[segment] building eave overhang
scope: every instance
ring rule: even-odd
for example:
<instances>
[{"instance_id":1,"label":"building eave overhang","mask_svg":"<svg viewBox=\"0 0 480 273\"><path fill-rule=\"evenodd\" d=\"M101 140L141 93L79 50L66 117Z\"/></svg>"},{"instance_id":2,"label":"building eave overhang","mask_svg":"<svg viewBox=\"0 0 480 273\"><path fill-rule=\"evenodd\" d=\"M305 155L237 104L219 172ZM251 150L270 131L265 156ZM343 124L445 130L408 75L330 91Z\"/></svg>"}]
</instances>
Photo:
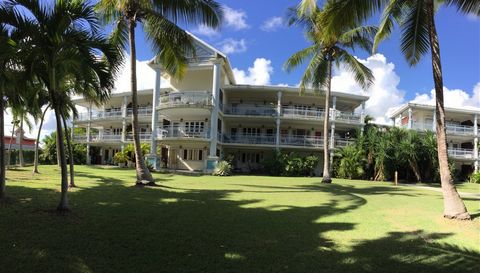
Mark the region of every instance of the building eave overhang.
<instances>
[{"instance_id":1,"label":"building eave overhang","mask_svg":"<svg viewBox=\"0 0 480 273\"><path fill-rule=\"evenodd\" d=\"M430 110L434 111L435 107L434 105L424 104L410 102L401 106L394 111L389 115L390 118L394 118L397 116L410 108L422 109L426 110ZM475 107L469 108L463 108L445 107L445 112L451 113L464 114L476 114L480 115L480 108Z\"/></svg>"}]
</instances>

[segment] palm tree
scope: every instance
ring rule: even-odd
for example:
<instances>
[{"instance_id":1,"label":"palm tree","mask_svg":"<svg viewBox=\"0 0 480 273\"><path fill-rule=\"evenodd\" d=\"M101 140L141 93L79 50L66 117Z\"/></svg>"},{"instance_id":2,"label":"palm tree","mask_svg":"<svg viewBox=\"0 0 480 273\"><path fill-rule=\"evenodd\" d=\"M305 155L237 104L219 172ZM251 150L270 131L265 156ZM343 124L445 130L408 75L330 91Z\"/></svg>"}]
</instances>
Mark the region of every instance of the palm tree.
<instances>
[{"instance_id":1,"label":"palm tree","mask_svg":"<svg viewBox=\"0 0 480 273\"><path fill-rule=\"evenodd\" d=\"M195 51L191 36L190 36L176 24L180 21L186 24L202 24L214 28L219 26L222 13L219 4L212 0L187 0L165 1L137 0L100 0L97 6L98 11L102 14L107 24L114 23L114 29L111 35L112 40L124 49L129 48L130 53L131 75L132 109L132 127L135 153L137 185L143 182L154 183L153 177L146 166L141 148L139 136L137 91L135 31L137 24L141 24L157 55L156 59L166 71L175 77L181 78L185 72L187 61L185 55Z\"/></svg>"},{"instance_id":2,"label":"palm tree","mask_svg":"<svg viewBox=\"0 0 480 273\"><path fill-rule=\"evenodd\" d=\"M34 155L34 161L33 172L34 174L38 174L39 172L38 168L39 162L39 145L41 133L45 117L45 116L47 112L50 107L50 105L46 105L43 110L39 120L40 124L39 123L38 129L35 146Z\"/></svg>"},{"instance_id":3,"label":"palm tree","mask_svg":"<svg viewBox=\"0 0 480 273\"><path fill-rule=\"evenodd\" d=\"M24 65L29 75L33 75L39 82L43 84L48 92L50 104L55 113L56 121L58 154L61 170L61 199L57 210L64 212L69 210L67 195L68 188L67 167L63 138L62 121L62 98L77 95L81 95L91 102L98 104L103 102L108 98L114 82L114 78L121 60L118 48L112 45L100 32L98 19L92 6L82 1L69 1L59 0L55 1L54 6L48 8L39 1L29 0L8 0L6 6L9 11L8 23L17 26L18 30L12 35L20 37L19 47L24 58ZM62 83L69 82L71 88L63 88Z\"/></svg>"},{"instance_id":4,"label":"palm tree","mask_svg":"<svg viewBox=\"0 0 480 273\"><path fill-rule=\"evenodd\" d=\"M435 90L437 149L444 205L444 217L454 219L470 219L470 216L454 185L452 176L449 168L445 124L445 114L443 92L443 79L439 44L434 15L442 3L446 6L452 6L462 13L480 16L480 0L446 0L442 1L430 0L417 1L403 0L374 0L370 1L358 0L334 0L327 13L329 14L325 20L327 25L352 25L371 16L376 12L384 8L378 33L375 38L374 48L375 50L379 43L390 35L396 22L402 30L401 39L401 49L410 65L414 67L430 50L431 54L432 67Z\"/></svg>"},{"instance_id":5,"label":"palm tree","mask_svg":"<svg viewBox=\"0 0 480 273\"><path fill-rule=\"evenodd\" d=\"M371 85L374 79L372 72L347 51L349 49L353 50L360 48L370 52L373 45L373 38L376 31L376 27L369 26L341 27L337 27L333 29L326 29L323 23L323 11L315 6L310 6L308 0L303 0L296 9L291 9L289 24L303 26L305 30L307 38L312 45L299 51L290 57L284 65L285 69L290 71L309 60L307 67L302 77L300 85L301 93L308 87L312 87L316 92L319 88L325 89L325 114L323 128L324 126L324 165L322 183L331 183L329 156L329 141L328 137L329 125L329 119L331 92L332 66L334 62L337 67L343 66L353 73L356 82L366 89Z\"/></svg>"}]
</instances>

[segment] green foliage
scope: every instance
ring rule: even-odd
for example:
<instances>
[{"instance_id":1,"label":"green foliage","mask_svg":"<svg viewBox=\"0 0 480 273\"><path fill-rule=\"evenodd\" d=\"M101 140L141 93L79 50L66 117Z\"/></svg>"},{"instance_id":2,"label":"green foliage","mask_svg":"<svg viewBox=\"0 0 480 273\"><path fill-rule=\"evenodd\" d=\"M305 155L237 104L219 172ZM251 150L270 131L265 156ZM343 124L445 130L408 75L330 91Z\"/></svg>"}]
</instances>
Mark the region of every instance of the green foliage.
<instances>
[{"instance_id":1,"label":"green foliage","mask_svg":"<svg viewBox=\"0 0 480 273\"><path fill-rule=\"evenodd\" d=\"M43 164L57 164L57 161L56 132L52 132L51 134L44 137L43 141L43 145L42 152L39 156L39 161ZM86 148L86 144L82 144L73 142L72 144L74 164L86 164L86 155L87 151ZM80 134L85 129L79 128L75 128L75 132ZM66 148L66 139L64 133L64 144ZM66 152L66 159L69 160L69 156ZM70 135L70 128L67 130Z\"/></svg>"},{"instance_id":2,"label":"green foliage","mask_svg":"<svg viewBox=\"0 0 480 273\"><path fill-rule=\"evenodd\" d=\"M471 174L471 175L468 180L469 184L470 183L480 184L480 172L475 173Z\"/></svg>"},{"instance_id":3,"label":"green foliage","mask_svg":"<svg viewBox=\"0 0 480 273\"><path fill-rule=\"evenodd\" d=\"M314 170L317 165L319 161L319 157L313 155L302 157L294 153L288 153L275 152L272 158L265 160L264 165L265 169L269 175L278 176L311 176L314 174Z\"/></svg>"},{"instance_id":4,"label":"green foliage","mask_svg":"<svg viewBox=\"0 0 480 273\"><path fill-rule=\"evenodd\" d=\"M129 156L124 152L122 152L120 151L115 154L113 159L115 163L119 164L126 163L130 160Z\"/></svg>"},{"instance_id":5,"label":"green foliage","mask_svg":"<svg viewBox=\"0 0 480 273\"><path fill-rule=\"evenodd\" d=\"M229 161L225 160L222 160L218 162L212 174L212 175L217 176L230 176L233 168L231 163Z\"/></svg>"},{"instance_id":6,"label":"green foliage","mask_svg":"<svg viewBox=\"0 0 480 273\"><path fill-rule=\"evenodd\" d=\"M358 179L363 177L365 173L365 166L366 160L364 152L362 149L358 149L355 145L349 145L339 151L337 155L339 163L338 168L336 173L339 178Z\"/></svg>"},{"instance_id":7,"label":"green foliage","mask_svg":"<svg viewBox=\"0 0 480 273\"><path fill-rule=\"evenodd\" d=\"M127 145L124 150L124 151L127 155L131 155L129 157L133 159L135 152L134 145L133 143L128 145ZM142 143L141 146L142 153L144 156L150 153L150 147L151 147L149 143Z\"/></svg>"}]
</instances>

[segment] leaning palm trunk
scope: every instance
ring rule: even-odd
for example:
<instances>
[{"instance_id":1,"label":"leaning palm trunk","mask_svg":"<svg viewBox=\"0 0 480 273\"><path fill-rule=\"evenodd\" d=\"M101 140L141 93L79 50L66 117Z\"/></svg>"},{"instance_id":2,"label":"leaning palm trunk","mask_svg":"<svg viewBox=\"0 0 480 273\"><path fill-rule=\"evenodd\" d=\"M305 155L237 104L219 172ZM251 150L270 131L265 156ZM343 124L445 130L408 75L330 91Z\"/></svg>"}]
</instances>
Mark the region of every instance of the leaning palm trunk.
<instances>
[{"instance_id":1,"label":"leaning palm trunk","mask_svg":"<svg viewBox=\"0 0 480 273\"><path fill-rule=\"evenodd\" d=\"M69 210L68 205L68 200L67 196L68 188L67 161L66 163L65 149L63 140L62 117L58 106L54 106L54 110L56 119L57 141L57 148L58 152L57 157L60 163L61 173L61 197L60 202L57 208L57 211L64 212Z\"/></svg>"},{"instance_id":2,"label":"leaning palm trunk","mask_svg":"<svg viewBox=\"0 0 480 273\"><path fill-rule=\"evenodd\" d=\"M136 59L135 36L135 29L136 23L134 19L130 19L129 24L130 53L131 71L131 80L132 102L132 126L136 168L136 184L142 184L142 181L146 181L149 183L154 183L153 177L150 172L146 166L141 148L140 141L139 132L140 134L138 119L137 87L136 80Z\"/></svg>"},{"instance_id":3,"label":"leaning palm trunk","mask_svg":"<svg viewBox=\"0 0 480 273\"><path fill-rule=\"evenodd\" d=\"M332 62L330 54L327 54L328 62L327 81L327 85L325 99L325 109L324 128L323 127L324 134L323 138L324 146L324 165L323 172L322 183L331 183L332 181L330 173L330 166L329 155L330 151L329 138L329 133L328 135L329 130L330 104L331 90L332 66Z\"/></svg>"},{"instance_id":4,"label":"leaning palm trunk","mask_svg":"<svg viewBox=\"0 0 480 273\"><path fill-rule=\"evenodd\" d=\"M34 164L33 173L39 173L38 169L39 161L39 145L42 127L43 127L43 124L46 113L49 107L49 105L47 105L47 106L42 114L38 131L36 140L34 156Z\"/></svg>"},{"instance_id":5,"label":"leaning palm trunk","mask_svg":"<svg viewBox=\"0 0 480 273\"><path fill-rule=\"evenodd\" d=\"M4 96L0 94L0 199L1 199L5 198L6 184L5 178L5 173L6 169L5 166L5 151L4 130L4 102L3 97Z\"/></svg>"},{"instance_id":6,"label":"leaning palm trunk","mask_svg":"<svg viewBox=\"0 0 480 273\"><path fill-rule=\"evenodd\" d=\"M10 139L8 152L7 159L7 168L10 168L11 161L11 157L12 143L15 131L15 122L13 125L11 137Z\"/></svg>"},{"instance_id":7,"label":"leaning palm trunk","mask_svg":"<svg viewBox=\"0 0 480 273\"><path fill-rule=\"evenodd\" d=\"M409 161L410 166L412 170L413 171L417 182L421 182L422 180L421 175L418 164L416 163L418 162L413 161Z\"/></svg>"},{"instance_id":8,"label":"leaning palm trunk","mask_svg":"<svg viewBox=\"0 0 480 273\"><path fill-rule=\"evenodd\" d=\"M25 166L23 154L23 141L24 137L23 128L23 119L24 119L23 115L22 115L20 123L20 131L19 136L20 134L19 149L19 161L20 167L24 167Z\"/></svg>"},{"instance_id":9,"label":"leaning palm trunk","mask_svg":"<svg viewBox=\"0 0 480 273\"><path fill-rule=\"evenodd\" d=\"M69 172L70 178L70 182L69 187L76 187L76 186L74 182L74 165L73 150L71 141L70 136L67 130L67 125L65 117L62 114L62 119L65 133L65 137L66 139L68 152L69 162L69 167L70 171Z\"/></svg>"},{"instance_id":10,"label":"leaning palm trunk","mask_svg":"<svg viewBox=\"0 0 480 273\"><path fill-rule=\"evenodd\" d=\"M439 43L434 20L434 7L433 0L427 0L427 16L430 44L431 48L433 75L435 87L436 121L437 144L437 148L440 171L442 189L444 204L444 217L456 219L470 219L470 216L454 185L450 170L449 169L446 138L445 123L445 114L443 94L443 81L441 64Z\"/></svg>"}]
</instances>

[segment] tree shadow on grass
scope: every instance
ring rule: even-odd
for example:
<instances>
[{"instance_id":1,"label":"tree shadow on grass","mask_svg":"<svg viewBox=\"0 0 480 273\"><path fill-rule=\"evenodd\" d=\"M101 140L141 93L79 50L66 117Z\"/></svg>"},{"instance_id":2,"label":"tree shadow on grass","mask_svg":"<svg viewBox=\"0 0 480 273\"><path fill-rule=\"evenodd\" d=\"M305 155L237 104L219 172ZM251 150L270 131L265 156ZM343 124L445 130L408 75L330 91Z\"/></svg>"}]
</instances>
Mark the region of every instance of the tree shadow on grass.
<instances>
[{"instance_id":1,"label":"tree shadow on grass","mask_svg":"<svg viewBox=\"0 0 480 273\"><path fill-rule=\"evenodd\" d=\"M434 272L479 272L480 253L450 245L433 242L450 234L431 234L420 231L406 233L396 232L378 239L358 241L349 249L339 249L338 244L327 237L326 232L347 232L355 229L357 224L349 222L331 222L319 221L323 218L353 211L367 203L362 197L348 193L350 188L339 185L330 188L333 194L349 198L345 203L333 200L321 206L301 207L291 206L276 210L247 206L261 201L254 199L235 201L228 198L240 190L196 190L137 188L122 185L121 181L102 181L100 176L89 175L93 179L100 179L97 186L70 193L72 214L66 217L39 212L38 207L45 207L58 200L58 193L52 190L10 186L10 193L16 197L32 197L31 201L0 209L0 231L0 246L0 263L2 272L223 272Z\"/></svg>"}]
</instances>

